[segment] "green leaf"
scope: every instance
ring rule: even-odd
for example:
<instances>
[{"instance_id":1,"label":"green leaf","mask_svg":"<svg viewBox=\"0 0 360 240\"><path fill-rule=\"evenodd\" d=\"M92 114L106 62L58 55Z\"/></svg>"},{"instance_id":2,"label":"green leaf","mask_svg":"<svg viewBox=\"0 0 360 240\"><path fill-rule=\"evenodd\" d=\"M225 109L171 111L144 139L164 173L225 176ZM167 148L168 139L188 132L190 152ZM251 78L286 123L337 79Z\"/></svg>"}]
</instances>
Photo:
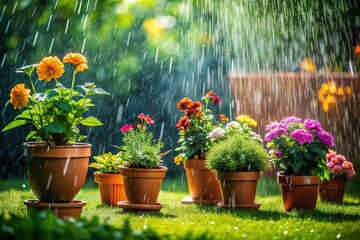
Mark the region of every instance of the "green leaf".
<instances>
[{"instance_id":1,"label":"green leaf","mask_svg":"<svg viewBox=\"0 0 360 240\"><path fill-rule=\"evenodd\" d=\"M95 88L93 89L89 92L89 95L101 94L104 95L112 95L101 88Z\"/></svg>"},{"instance_id":2,"label":"green leaf","mask_svg":"<svg viewBox=\"0 0 360 240\"><path fill-rule=\"evenodd\" d=\"M309 160L311 160L311 156L310 152L307 151L302 154Z\"/></svg>"},{"instance_id":3,"label":"green leaf","mask_svg":"<svg viewBox=\"0 0 360 240\"><path fill-rule=\"evenodd\" d=\"M298 173L303 165L303 162L301 161L297 161L293 166L293 170L295 174L299 174Z\"/></svg>"},{"instance_id":4,"label":"green leaf","mask_svg":"<svg viewBox=\"0 0 360 240\"><path fill-rule=\"evenodd\" d=\"M59 95L55 89L50 90L47 94L47 97L50 98L55 97L53 96L58 96Z\"/></svg>"},{"instance_id":5,"label":"green leaf","mask_svg":"<svg viewBox=\"0 0 360 240\"><path fill-rule=\"evenodd\" d=\"M57 107L67 112L71 112L72 109L70 104L66 102L60 101L56 101L55 104Z\"/></svg>"},{"instance_id":6,"label":"green leaf","mask_svg":"<svg viewBox=\"0 0 360 240\"><path fill-rule=\"evenodd\" d=\"M312 152L320 154L321 152L322 154L322 150L321 146L317 145L309 145L310 148Z\"/></svg>"},{"instance_id":7,"label":"green leaf","mask_svg":"<svg viewBox=\"0 0 360 240\"><path fill-rule=\"evenodd\" d=\"M2 132L4 132L17 127L24 125L28 123L28 121L24 120L15 120L11 122L2 129Z\"/></svg>"},{"instance_id":8,"label":"green leaf","mask_svg":"<svg viewBox=\"0 0 360 240\"><path fill-rule=\"evenodd\" d=\"M32 120L31 118L30 111L28 110L26 110L24 111L17 116L16 115L15 120L21 119L24 120Z\"/></svg>"},{"instance_id":9,"label":"green leaf","mask_svg":"<svg viewBox=\"0 0 360 240\"><path fill-rule=\"evenodd\" d=\"M26 140L33 138L37 133L37 131L32 131L26 136Z\"/></svg>"},{"instance_id":10,"label":"green leaf","mask_svg":"<svg viewBox=\"0 0 360 240\"><path fill-rule=\"evenodd\" d=\"M66 127L66 123L64 122L54 122L52 123L51 123L43 127L43 128L46 132L55 133L63 133L65 131Z\"/></svg>"},{"instance_id":11,"label":"green leaf","mask_svg":"<svg viewBox=\"0 0 360 240\"><path fill-rule=\"evenodd\" d=\"M94 117L89 117L87 118L82 120L80 123L81 124L85 126L101 126L103 125L99 120Z\"/></svg>"}]
</instances>

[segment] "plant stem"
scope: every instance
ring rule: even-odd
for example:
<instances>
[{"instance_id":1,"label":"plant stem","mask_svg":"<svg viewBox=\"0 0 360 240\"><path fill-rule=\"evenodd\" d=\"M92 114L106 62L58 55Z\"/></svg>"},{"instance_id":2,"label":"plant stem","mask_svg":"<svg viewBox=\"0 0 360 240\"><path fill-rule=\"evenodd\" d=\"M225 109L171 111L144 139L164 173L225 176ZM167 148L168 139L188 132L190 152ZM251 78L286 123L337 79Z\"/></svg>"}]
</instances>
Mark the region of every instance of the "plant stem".
<instances>
[{"instance_id":1,"label":"plant stem","mask_svg":"<svg viewBox=\"0 0 360 240\"><path fill-rule=\"evenodd\" d=\"M74 87L75 79L76 71L75 69L73 74L71 87L70 96L70 100L72 97L72 92Z\"/></svg>"},{"instance_id":2,"label":"plant stem","mask_svg":"<svg viewBox=\"0 0 360 240\"><path fill-rule=\"evenodd\" d=\"M30 81L31 86L34 93L35 95L36 93L36 92L31 76L31 74L28 74Z\"/></svg>"}]
</instances>

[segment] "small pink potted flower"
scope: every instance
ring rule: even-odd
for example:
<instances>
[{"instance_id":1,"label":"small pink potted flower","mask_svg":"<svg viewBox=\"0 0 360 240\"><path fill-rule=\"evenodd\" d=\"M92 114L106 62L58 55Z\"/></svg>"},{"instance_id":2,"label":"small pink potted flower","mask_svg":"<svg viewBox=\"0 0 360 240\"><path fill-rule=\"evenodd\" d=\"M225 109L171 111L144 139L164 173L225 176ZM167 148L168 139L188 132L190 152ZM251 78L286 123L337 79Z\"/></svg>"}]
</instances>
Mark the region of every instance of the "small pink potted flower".
<instances>
[{"instance_id":1,"label":"small pink potted flower","mask_svg":"<svg viewBox=\"0 0 360 240\"><path fill-rule=\"evenodd\" d=\"M347 180L353 178L356 174L352 163L349 161L342 155L333 150L329 150L329 151L326 155L326 163L328 168L330 172L330 180L324 180L320 186L320 197L321 201L327 201L341 203L343 202L343 199Z\"/></svg>"}]
</instances>

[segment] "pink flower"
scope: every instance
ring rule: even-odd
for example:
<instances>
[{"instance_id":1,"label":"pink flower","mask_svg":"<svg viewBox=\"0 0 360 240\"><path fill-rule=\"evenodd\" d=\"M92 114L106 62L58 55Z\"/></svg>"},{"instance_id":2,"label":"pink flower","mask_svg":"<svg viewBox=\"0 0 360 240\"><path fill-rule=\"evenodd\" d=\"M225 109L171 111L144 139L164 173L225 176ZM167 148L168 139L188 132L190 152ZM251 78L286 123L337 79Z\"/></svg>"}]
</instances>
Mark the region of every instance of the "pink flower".
<instances>
[{"instance_id":1,"label":"pink flower","mask_svg":"<svg viewBox=\"0 0 360 240\"><path fill-rule=\"evenodd\" d=\"M133 130L133 125L131 124L127 124L120 128L120 131L123 133L127 132L131 130Z\"/></svg>"},{"instance_id":2,"label":"pink flower","mask_svg":"<svg viewBox=\"0 0 360 240\"><path fill-rule=\"evenodd\" d=\"M143 113L142 113L138 115L139 120L140 119L144 119L145 118L145 114Z\"/></svg>"},{"instance_id":3,"label":"pink flower","mask_svg":"<svg viewBox=\"0 0 360 240\"><path fill-rule=\"evenodd\" d=\"M151 124L155 123L154 122L154 120L148 115L146 115L144 119L146 122L146 123Z\"/></svg>"},{"instance_id":4,"label":"pink flower","mask_svg":"<svg viewBox=\"0 0 360 240\"><path fill-rule=\"evenodd\" d=\"M276 158L280 158L282 154L281 149L280 151L279 149L275 151L275 154Z\"/></svg>"}]
</instances>

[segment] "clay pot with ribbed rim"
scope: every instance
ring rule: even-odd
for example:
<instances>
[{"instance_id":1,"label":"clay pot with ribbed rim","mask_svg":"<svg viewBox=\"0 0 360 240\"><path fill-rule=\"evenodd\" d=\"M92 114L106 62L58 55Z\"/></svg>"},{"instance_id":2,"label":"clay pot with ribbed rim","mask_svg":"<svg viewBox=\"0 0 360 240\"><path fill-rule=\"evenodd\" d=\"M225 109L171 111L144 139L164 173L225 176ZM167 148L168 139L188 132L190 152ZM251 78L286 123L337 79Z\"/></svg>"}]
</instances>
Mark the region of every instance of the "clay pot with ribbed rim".
<instances>
[{"instance_id":1,"label":"clay pot with ribbed rim","mask_svg":"<svg viewBox=\"0 0 360 240\"><path fill-rule=\"evenodd\" d=\"M230 173L226 172L224 173L218 172L216 174L219 184L221 191L223 202L224 203L220 205L228 206L234 208L241 208L241 206L249 206L254 205L256 192L257 182L260 176L260 172L236 172Z\"/></svg>"},{"instance_id":2,"label":"clay pot with ribbed rim","mask_svg":"<svg viewBox=\"0 0 360 240\"><path fill-rule=\"evenodd\" d=\"M330 202L341 203L343 202L344 194L346 186L346 180L325 180L321 183L319 192L320 200L322 201L326 201Z\"/></svg>"},{"instance_id":3,"label":"clay pot with ribbed rim","mask_svg":"<svg viewBox=\"0 0 360 240\"><path fill-rule=\"evenodd\" d=\"M281 187L283 201L284 207L286 211L290 211L294 209L316 209L317 200L319 192L319 187L321 183L321 179L317 176L298 176L292 175L288 176L283 173L285 172L279 172L277 175L277 180Z\"/></svg>"},{"instance_id":4,"label":"clay pot with ribbed rim","mask_svg":"<svg viewBox=\"0 0 360 240\"><path fill-rule=\"evenodd\" d=\"M27 142L23 144L25 148L24 155L27 159L26 163L27 169L27 176L29 183L31 189L40 202L51 203L70 203L75 197L82 187L86 178L89 162L89 158L91 155L91 144L81 143L72 143L62 146L50 146L43 142Z\"/></svg>"},{"instance_id":5,"label":"clay pot with ribbed rim","mask_svg":"<svg viewBox=\"0 0 360 240\"><path fill-rule=\"evenodd\" d=\"M126 199L126 197L124 187L123 179L121 174L117 173L107 173L95 172L94 175L94 182L98 183L102 203L107 205L116 206L118 202L127 200Z\"/></svg>"},{"instance_id":6,"label":"clay pot with ribbed rim","mask_svg":"<svg viewBox=\"0 0 360 240\"><path fill-rule=\"evenodd\" d=\"M184 168L186 172L187 181L188 183L188 187L191 199L189 200L184 198L181 203L190 203L190 202L202 204L216 204L222 201L221 193L218 181L214 172L207 168L205 164L205 160L193 159L189 159L184 162Z\"/></svg>"},{"instance_id":7,"label":"clay pot with ribbed rim","mask_svg":"<svg viewBox=\"0 0 360 240\"><path fill-rule=\"evenodd\" d=\"M155 169L137 168L132 168L123 166L119 166L124 182L125 192L128 204L150 205L155 206L158 204L157 200L163 180L168 169L165 167L160 167Z\"/></svg>"}]
</instances>

